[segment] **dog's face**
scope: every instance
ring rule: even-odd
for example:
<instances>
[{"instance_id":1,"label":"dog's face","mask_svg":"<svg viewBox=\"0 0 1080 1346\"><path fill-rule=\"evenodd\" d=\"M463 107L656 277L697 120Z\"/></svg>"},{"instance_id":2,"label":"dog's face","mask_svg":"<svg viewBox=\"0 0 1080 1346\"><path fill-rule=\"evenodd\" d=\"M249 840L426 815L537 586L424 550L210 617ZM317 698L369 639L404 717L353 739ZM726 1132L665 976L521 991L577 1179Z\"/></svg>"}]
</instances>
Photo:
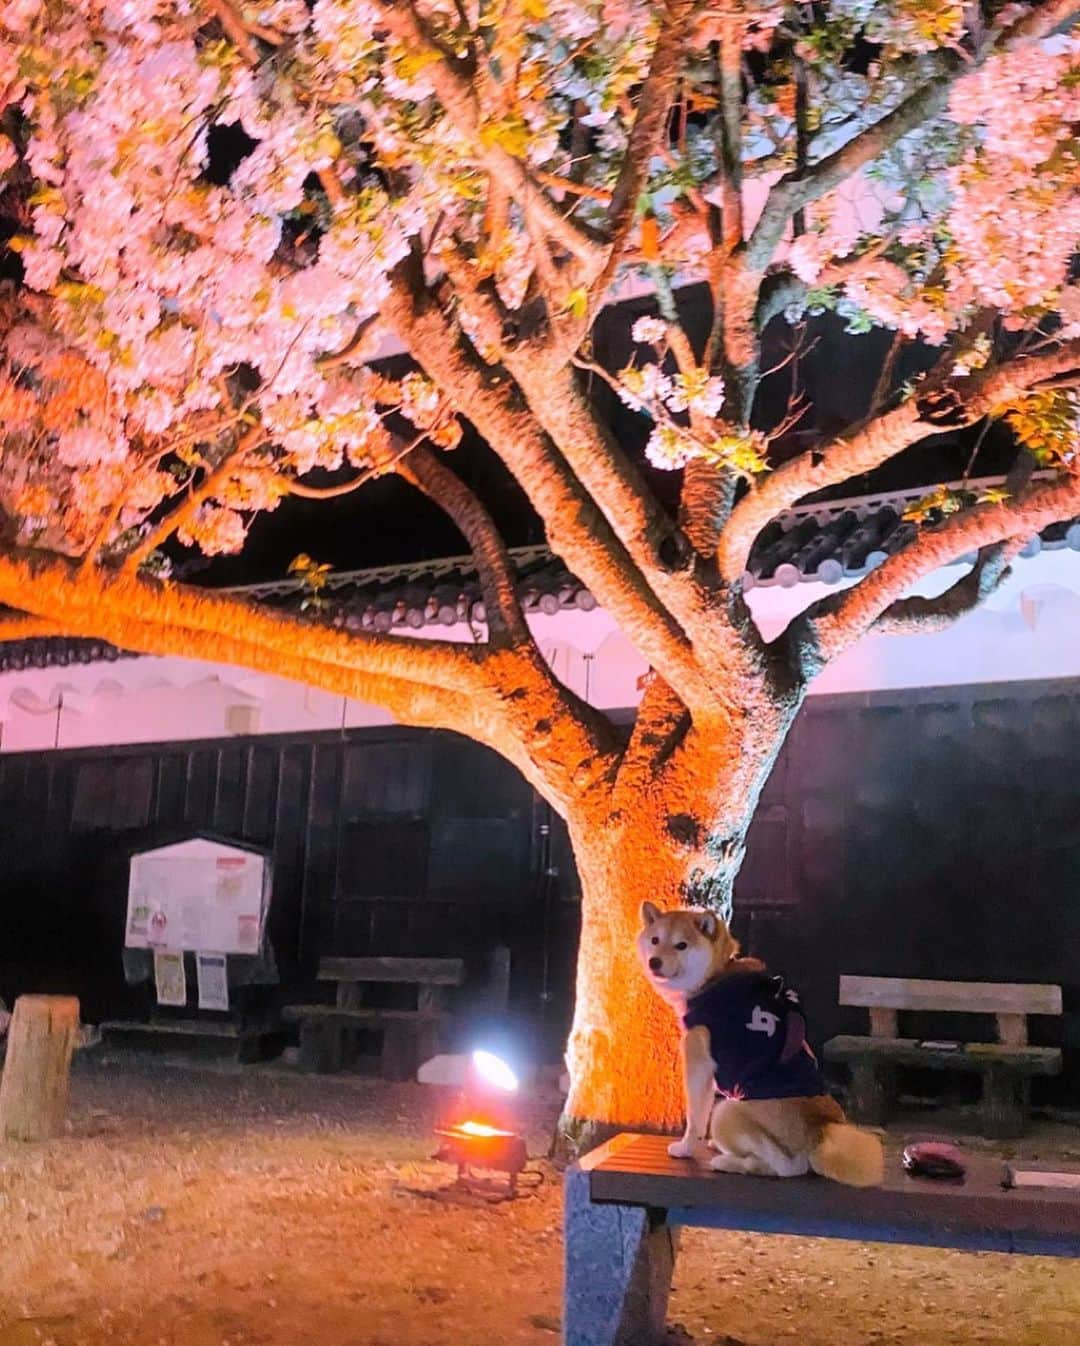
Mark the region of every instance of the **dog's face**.
<instances>
[{"instance_id":1,"label":"dog's face","mask_svg":"<svg viewBox=\"0 0 1080 1346\"><path fill-rule=\"evenodd\" d=\"M662 913L653 903L645 902L642 906L643 927L637 939L637 945L646 975L655 989L663 995L693 996L738 953L738 946L722 920L710 911L682 909Z\"/></svg>"}]
</instances>

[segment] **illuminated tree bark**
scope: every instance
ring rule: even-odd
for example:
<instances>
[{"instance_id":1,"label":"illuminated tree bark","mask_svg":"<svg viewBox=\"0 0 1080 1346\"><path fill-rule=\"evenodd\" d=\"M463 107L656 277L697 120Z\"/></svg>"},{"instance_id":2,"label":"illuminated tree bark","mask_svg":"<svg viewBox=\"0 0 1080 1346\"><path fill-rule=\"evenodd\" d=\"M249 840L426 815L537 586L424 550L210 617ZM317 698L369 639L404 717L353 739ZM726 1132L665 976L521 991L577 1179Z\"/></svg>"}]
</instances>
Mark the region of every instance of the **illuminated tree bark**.
<instances>
[{"instance_id":1,"label":"illuminated tree bark","mask_svg":"<svg viewBox=\"0 0 1080 1346\"><path fill-rule=\"evenodd\" d=\"M563 1125L571 1135L582 1121L608 1126L677 1126L683 1100L677 1058L678 1026L675 1017L642 977L636 946L642 901L650 900L662 908L684 905L707 907L731 919L734 886L757 801L801 701L801 693L767 687L763 679L746 677L738 685L739 713L718 715L709 727L685 730L670 691L655 678L647 686L639 720L614 785L571 808L568 819L582 890L582 916L574 1022L567 1053L572 1083Z\"/></svg>"},{"instance_id":2,"label":"illuminated tree bark","mask_svg":"<svg viewBox=\"0 0 1080 1346\"><path fill-rule=\"evenodd\" d=\"M649 900L664 908L682 905L707 905L730 916L735 864L692 853L671 834L690 822L678 815L663 821L638 815L611 824L605 817L578 830L574 847L582 895L574 1022L566 1054L572 1083L563 1124L571 1131L583 1120L603 1126L676 1128L680 1124L683 1099L677 1053L679 1033L676 1017L642 978L636 947L642 901ZM741 846L750 820L748 816L731 840Z\"/></svg>"}]
</instances>

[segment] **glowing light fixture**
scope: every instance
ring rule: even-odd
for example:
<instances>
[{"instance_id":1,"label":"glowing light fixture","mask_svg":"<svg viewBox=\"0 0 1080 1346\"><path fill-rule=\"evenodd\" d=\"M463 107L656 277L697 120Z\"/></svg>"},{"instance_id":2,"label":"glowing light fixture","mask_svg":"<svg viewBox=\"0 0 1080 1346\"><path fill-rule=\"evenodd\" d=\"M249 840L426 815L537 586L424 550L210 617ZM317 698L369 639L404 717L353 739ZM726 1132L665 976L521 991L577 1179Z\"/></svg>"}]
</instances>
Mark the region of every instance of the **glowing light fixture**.
<instances>
[{"instance_id":1,"label":"glowing light fixture","mask_svg":"<svg viewBox=\"0 0 1080 1346\"><path fill-rule=\"evenodd\" d=\"M471 1053L471 1064L462 1093L434 1129L440 1143L434 1158L457 1165L458 1185L467 1187L474 1183L470 1169L477 1168L504 1172L508 1178L507 1196L513 1197L517 1191L517 1179L527 1162L527 1150L518 1125L513 1099L519 1092L519 1080L516 1073L502 1058L487 1050L477 1049Z\"/></svg>"},{"instance_id":2,"label":"glowing light fixture","mask_svg":"<svg viewBox=\"0 0 1080 1346\"><path fill-rule=\"evenodd\" d=\"M469 1119L460 1123L457 1129L461 1132L471 1136L484 1137L484 1138L501 1137L505 1138L510 1136L514 1133L486 1124Z\"/></svg>"},{"instance_id":3,"label":"glowing light fixture","mask_svg":"<svg viewBox=\"0 0 1080 1346\"><path fill-rule=\"evenodd\" d=\"M484 1083L505 1092L516 1092L519 1087L519 1081L513 1070L500 1058L486 1050L478 1049L472 1052L473 1065L477 1073Z\"/></svg>"}]
</instances>

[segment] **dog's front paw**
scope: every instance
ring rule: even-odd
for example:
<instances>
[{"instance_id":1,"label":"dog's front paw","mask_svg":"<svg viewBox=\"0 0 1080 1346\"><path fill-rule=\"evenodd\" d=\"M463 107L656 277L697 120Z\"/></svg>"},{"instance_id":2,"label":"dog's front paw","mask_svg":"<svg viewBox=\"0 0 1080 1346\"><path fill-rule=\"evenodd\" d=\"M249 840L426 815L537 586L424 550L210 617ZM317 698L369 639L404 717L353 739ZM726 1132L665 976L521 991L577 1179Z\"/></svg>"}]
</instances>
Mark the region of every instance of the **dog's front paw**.
<instances>
[{"instance_id":1,"label":"dog's front paw","mask_svg":"<svg viewBox=\"0 0 1080 1346\"><path fill-rule=\"evenodd\" d=\"M681 1159L692 1159L696 1157L700 1147L700 1143L689 1137L684 1136L668 1145L668 1153L670 1157Z\"/></svg>"}]
</instances>

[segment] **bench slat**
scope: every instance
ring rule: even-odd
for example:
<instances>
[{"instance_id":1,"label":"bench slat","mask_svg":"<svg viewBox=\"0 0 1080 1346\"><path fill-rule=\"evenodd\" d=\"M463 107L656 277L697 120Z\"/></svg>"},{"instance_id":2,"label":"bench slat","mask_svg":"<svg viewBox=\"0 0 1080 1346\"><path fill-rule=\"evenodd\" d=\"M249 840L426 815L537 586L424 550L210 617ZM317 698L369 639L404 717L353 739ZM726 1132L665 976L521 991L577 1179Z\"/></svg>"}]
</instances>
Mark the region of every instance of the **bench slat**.
<instances>
[{"instance_id":1,"label":"bench slat","mask_svg":"<svg viewBox=\"0 0 1080 1346\"><path fill-rule=\"evenodd\" d=\"M1022 1015L1036 1014L1057 1016L1062 1013L1062 989L1056 985L942 981L901 978L885 978L842 975L839 980L839 1003L846 1006L897 1010L963 1012Z\"/></svg>"},{"instance_id":2,"label":"bench slat","mask_svg":"<svg viewBox=\"0 0 1080 1346\"><path fill-rule=\"evenodd\" d=\"M342 1008L332 1005L294 1005L282 1007L281 1017L286 1022L318 1021L343 1025L357 1024L409 1023L428 1023L434 1020L450 1018L449 1013L401 1009L365 1008Z\"/></svg>"},{"instance_id":3,"label":"bench slat","mask_svg":"<svg viewBox=\"0 0 1080 1346\"><path fill-rule=\"evenodd\" d=\"M916 1039L893 1039L840 1035L829 1040L824 1047L825 1058L830 1061L847 1062L862 1060L878 1060L892 1064L983 1073L993 1066L1004 1066L1023 1074L1055 1075L1061 1072L1062 1052L1056 1048L1021 1046L993 1043L971 1043L956 1050L938 1049L919 1046Z\"/></svg>"},{"instance_id":4,"label":"bench slat","mask_svg":"<svg viewBox=\"0 0 1080 1346\"><path fill-rule=\"evenodd\" d=\"M592 1202L640 1205L666 1211L669 1224L715 1227L949 1247L1077 1256L1080 1252L1080 1203L1073 1192L1044 1189L1003 1190L1004 1163L989 1157L970 1155L968 1181L960 1187L913 1178L904 1173L896 1156L889 1157L885 1185L859 1189L811 1177L766 1181L756 1177L712 1173L694 1164L667 1157L668 1137L628 1136L583 1161Z\"/></svg>"},{"instance_id":5,"label":"bench slat","mask_svg":"<svg viewBox=\"0 0 1080 1346\"><path fill-rule=\"evenodd\" d=\"M432 985L459 986L465 981L464 961L460 959L372 957L345 958L341 957L327 957L320 960L317 979L325 981L389 983L407 983Z\"/></svg>"},{"instance_id":6,"label":"bench slat","mask_svg":"<svg viewBox=\"0 0 1080 1346\"><path fill-rule=\"evenodd\" d=\"M242 1035L239 1026L234 1022L192 1020L176 1019L177 1020L135 1021L105 1020L98 1025L102 1033L137 1033L205 1037L238 1038Z\"/></svg>"}]
</instances>

